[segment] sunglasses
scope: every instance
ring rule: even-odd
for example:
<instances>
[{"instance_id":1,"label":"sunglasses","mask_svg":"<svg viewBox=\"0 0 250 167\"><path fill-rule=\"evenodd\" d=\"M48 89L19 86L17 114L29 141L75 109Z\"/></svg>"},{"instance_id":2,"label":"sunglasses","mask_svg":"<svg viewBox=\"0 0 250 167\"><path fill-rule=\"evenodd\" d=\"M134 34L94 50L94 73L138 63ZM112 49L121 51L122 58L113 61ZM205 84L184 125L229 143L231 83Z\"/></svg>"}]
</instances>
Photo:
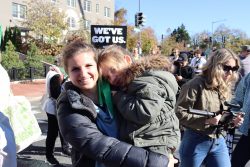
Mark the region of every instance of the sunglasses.
<instances>
[{"instance_id":1,"label":"sunglasses","mask_svg":"<svg viewBox=\"0 0 250 167\"><path fill-rule=\"evenodd\" d=\"M223 65L223 69L225 72L229 72L231 70L233 72L237 72L239 69L239 67L237 66L232 67L227 65Z\"/></svg>"}]
</instances>

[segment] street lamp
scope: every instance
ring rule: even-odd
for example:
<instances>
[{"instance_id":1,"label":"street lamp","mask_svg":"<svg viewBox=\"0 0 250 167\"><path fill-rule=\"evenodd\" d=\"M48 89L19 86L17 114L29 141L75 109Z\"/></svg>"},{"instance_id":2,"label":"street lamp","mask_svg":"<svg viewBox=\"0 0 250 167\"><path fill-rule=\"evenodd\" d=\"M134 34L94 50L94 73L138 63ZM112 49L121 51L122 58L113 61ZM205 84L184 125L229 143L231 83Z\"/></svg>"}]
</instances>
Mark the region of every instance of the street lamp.
<instances>
[{"instance_id":1,"label":"street lamp","mask_svg":"<svg viewBox=\"0 0 250 167\"><path fill-rule=\"evenodd\" d=\"M212 26L212 35L211 48L213 47L214 36L213 29L213 25L216 23L223 22L227 20L225 19L221 20L219 20L211 22Z\"/></svg>"}]
</instances>

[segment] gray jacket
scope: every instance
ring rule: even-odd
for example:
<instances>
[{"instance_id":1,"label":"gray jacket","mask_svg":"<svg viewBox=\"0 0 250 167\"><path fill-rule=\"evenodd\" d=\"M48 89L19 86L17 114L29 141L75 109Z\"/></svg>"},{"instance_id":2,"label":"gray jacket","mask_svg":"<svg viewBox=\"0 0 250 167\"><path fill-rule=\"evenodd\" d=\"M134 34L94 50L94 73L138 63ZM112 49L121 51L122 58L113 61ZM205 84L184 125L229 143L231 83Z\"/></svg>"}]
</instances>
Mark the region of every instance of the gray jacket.
<instances>
[{"instance_id":1,"label":"gray jacket","mask_svg":"<svg viewBox=\"0 0 250 167\"><path fill-rule=\"evenodd\" d=\"M135 64L136 68L132 67L130 69L130 74L135 76L128 85L125 91L120 91L116 93L113 100L119 112L125 120L120 127L121 139L131 143L139 147L144 147L156 152L167 155L170 150L173 151L178 147L180 140L179 122L174 112L174 109L176 101L176 96L178 89L178 85L172 73L160 69L160 65L152 66L147 70L143 71L143 62L140 64ZM124 81L131 77L127 71ZM138 74L140 75L133 75Z\"/></svg>"}]
</instances>

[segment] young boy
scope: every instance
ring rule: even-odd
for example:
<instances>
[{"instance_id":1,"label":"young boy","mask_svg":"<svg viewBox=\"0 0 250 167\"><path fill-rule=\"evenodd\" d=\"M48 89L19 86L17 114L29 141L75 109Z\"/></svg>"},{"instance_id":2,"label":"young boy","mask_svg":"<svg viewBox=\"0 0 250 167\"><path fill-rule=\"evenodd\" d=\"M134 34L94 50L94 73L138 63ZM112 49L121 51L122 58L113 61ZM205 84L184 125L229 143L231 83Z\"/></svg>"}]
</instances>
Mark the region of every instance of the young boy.
<instances>
[{"instance_id":1,"label":"young boy","mask_svg":"<svg viewBox=\"0 0 250 167\"><path fill-rule=\"evenodd\" d=\"M113 102L116 106L119 113L126 121L121 122L120 129L121 127L120 134L121 139L136 146L141 147L172 157L172 155L179 145L180 139L179 121L174 112L174 109L176 101L176 96L178 89L178 85L174 76L174 75L169 72L171 68L171 64L167 58L162 56L150 56L141 58L141 60L133 63L131 58L126 51L126 50L118 46L113 45L104 49L100 54L98 58L98 67L101 75L110 82L111 85L119 88L113 97Z\"/></svg>"}]
</instances>

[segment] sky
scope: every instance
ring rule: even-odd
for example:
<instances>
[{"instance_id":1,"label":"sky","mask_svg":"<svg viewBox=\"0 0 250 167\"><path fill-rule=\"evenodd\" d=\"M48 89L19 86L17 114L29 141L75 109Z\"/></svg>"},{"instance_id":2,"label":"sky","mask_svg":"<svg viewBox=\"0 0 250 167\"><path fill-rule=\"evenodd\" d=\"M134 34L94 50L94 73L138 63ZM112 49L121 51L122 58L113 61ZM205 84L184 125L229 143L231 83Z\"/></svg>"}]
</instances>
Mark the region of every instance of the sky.
<instances>
[{"instance_id":1,"label":"sky","mask_svg":"<svg viewBox=\"0 0 250 167\"><path fill-rule=\"evenodd\" d=\"M212 32L212 26L214 31L220 26L225 26L231 29L238 29L246 33L249 38L250 36L250 0L115 0L115 11L121 8L125 8L127 11L126 19L130 25L134 25L135 13L139 12L139 1L140 3L140 11L146 16L146 20L145 27L149 26L154 29L158 39L161 39L162 34L167 35L177 28L182 24L184 24L190 36L205 31ZM171 30L170 32L167 30Z\"/></svg>"}]
</instances>

